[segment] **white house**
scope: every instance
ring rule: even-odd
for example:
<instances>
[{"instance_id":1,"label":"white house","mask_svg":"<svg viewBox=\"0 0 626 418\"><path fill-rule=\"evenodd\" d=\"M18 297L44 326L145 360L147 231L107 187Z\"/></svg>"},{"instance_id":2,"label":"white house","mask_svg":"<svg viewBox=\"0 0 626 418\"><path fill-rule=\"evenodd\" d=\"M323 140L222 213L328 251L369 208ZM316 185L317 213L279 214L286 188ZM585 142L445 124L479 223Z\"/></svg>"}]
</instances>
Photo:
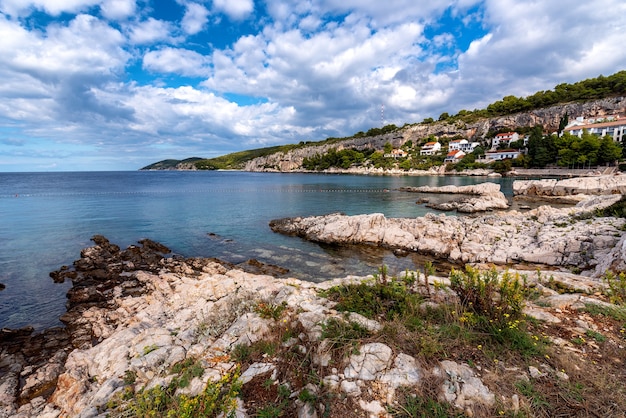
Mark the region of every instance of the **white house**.
<instances>
[{"instance_id":1,"label":"white house","mask_svg":"<svg viewBox=\"0 0 626 418\"><path fill-rule=\"evenodd\" d=\"M457 150L461 150L461 147L464 145L468 144L468 141L465 139L462 139L458 140L453 140L449 142L448 150L451 151Z\"/></svg>"},{"instance_id":2,"label":"white house","mask_svg":"<svg viewBox=\"0 0 626 418\"><path fill-rule=\"evenodd\" d=\"M587 130L588 133L602 137L608 135L612 137L614 141L620 142L624 139L626 139L626 119L623 118L615 120L614 118L608 119L600 118L600 122L595 119L589 119L583 123L578 119L563 130L565 132L582 138L583 130Z\"/></svg>"},{"instance_id":3,"label":"white house","mask_svg":"<svg viewBox=\"0 0 626 418\"><path fill-rule=\"evenodd\" d=\"M449 151L445 159L444 158L444 162L448 163L448 162L452 163L457 162L463 158L466 155L464 151L458 150L451 150L453 151Z\"/></svg>"},{"instance_id":4,"label":"white house","mask_svg":"<svg viewBox=\"0 0 626 418\"><path fill-rule=\"evenodd\" d=\"M494 151L489 151L485 153L485 160L494 161L509 159L513 159L517 158L520 154L520 150L509 149L504 150Z\"/></svg>"},{"instance_id":5,"label":"white house","mask_svg":"<svg viewBox=\"0 0 626 418\"><path fill-rule=\"evenodd\" d=\"M478 142L469 143L467 139L461 139L459 140L454 140L449 142L448 151L460 150L466 153L470 153L481 144Z\"/></svg>"},{"instance_id":6,"label":"white house","mask_svg":"<svg viewBox=\"0 0 626 418\"><path fill-rule=\"evenodd\" d=\"M403 158L407 157L408 153L405 151L401 149L393 149L391 153L393 158Z\"/></svg>"},{"instance_id":7,"label":"white house","mask_svg":"<svg viewBox=\"0 0 626 418\"><path fill-rule=\"evenodd\" d=\"M421 148L420 153L420 155L433 155L438 153L441 149L441 144L438 142L428 142Z\"/></svg>"},{"instance_id":8,"label":"white house","mask_svg":"<svg viewBox=\"0 0 626 418\"><path fill-rule=\"evenodd\" d=\"M499 133L493 138L492 143L491 149L496 150L501 143L506 143L507 146L510 146L511 143L519 140L519 134L515 132L509 132L505 133Z\"/></svg>"}]
</instances>

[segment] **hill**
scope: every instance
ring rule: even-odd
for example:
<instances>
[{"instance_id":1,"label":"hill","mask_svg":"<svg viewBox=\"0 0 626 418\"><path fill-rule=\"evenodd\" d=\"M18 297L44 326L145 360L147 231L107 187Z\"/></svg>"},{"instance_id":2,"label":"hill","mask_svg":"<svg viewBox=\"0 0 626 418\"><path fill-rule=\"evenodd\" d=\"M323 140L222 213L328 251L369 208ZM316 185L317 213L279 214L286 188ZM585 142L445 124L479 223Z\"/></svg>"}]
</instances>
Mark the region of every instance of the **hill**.
<instances>
[{"instance_id":1,"label":"hill","mask_svg":"<svg viewBox=\"0 0 626 418\"><path fill-rule=\"evenodd\" d=\"M185 166L193 167L196 162L204 160L203 158L197 157L192 157L184 160L168 159L164 160L154 163L142 168L141 170L175 170L184 169Z\"/></svg>"},{"instance_id":2,"label":"hill","mask_svg":"<svg viewBox=\"0 0 626 418\"><path fill-rule=\"evenodd\" d=\"M429 117L420 123L406 124L401 128L391 125L357 133L347 138L330 138L320 141L309 141L293 144L242 151L208 159L165 160L145 167L140 170L171 169L243 169L249 171L287 171L302 170L303 159L327 153L332 147L339 150L348 148L382 150L385 143L389 142L395 147L399 147L409 141L415 143L421 140L461 137L476 141L502 131L541 125L547 130L556 131L565 115L572 116L597 117L626 111L626 70L607 77L601 76L571 84L563 83L555 86L554 90L541 91L525 98L508 96L479 110L462 110L452 116L445 112L440 115L437 121Z\"/></svg>"}]
</instances>

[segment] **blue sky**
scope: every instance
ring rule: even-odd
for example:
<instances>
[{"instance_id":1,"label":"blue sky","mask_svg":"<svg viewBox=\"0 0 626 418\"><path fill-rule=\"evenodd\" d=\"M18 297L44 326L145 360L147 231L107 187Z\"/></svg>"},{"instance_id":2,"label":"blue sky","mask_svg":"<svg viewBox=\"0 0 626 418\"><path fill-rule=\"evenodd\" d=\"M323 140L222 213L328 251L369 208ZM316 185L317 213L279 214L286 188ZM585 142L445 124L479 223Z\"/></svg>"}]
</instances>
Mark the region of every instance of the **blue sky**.
<instances>
[{"instance_id":1,"label":"blue sky","mask_svg":"<svg viewBox=\"0 0 626 418\"><path fill-rule=\"evenodd\" d=\"M479 109L507 95L525 96L563 82L573 82L626 69L626 2L620 0L571 1L503 0L396 0L388 2L361 0L0 0L0 171L134 170L165 158L212 157L245 149L350 135L381 125L381 108L384 104L385 124L403 125L463 109Z\"/></svg>"}]
</instances>

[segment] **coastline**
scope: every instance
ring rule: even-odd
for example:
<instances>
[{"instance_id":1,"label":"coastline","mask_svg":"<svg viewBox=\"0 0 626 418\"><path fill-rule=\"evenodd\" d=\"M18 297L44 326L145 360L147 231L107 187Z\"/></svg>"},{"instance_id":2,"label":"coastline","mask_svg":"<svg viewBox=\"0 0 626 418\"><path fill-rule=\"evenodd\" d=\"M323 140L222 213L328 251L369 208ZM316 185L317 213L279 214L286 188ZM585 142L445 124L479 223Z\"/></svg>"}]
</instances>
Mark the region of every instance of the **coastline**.
<instances>
[{"instance_id":1,"label":"coastline","mask_svg":"<svg viewBox=\"0 0 626 418\"><path fill-rule=\"evenodd\" d=\"M338 396L347 407L340 416L378 416L397 400L398 391L402 386L423 387L425 381L439 382L441 377L452 376L435 390L463 382L444 399L455 408L480 417L480 411L495 406L495 399L503 399L501 407L511 412L523 407L518 394L501 392L500 382L508 380L505 364L513 361L510 356L501 357L503 369L493 366L493 359L476 350L469 365L462 356L451 359L435 356L425 363L420 353L399 349L382 337L358 342L358 354L348 352L343 358L333 358L323 337L325 323L342 317L333 302L318 293L334 285L350 283L371 285L373 277L345 277L322 283L303 282L296 278L278 279L262 274L249 273L215 259L164 257L169 249L148 239L122 250L103 237L93 237L96 246L85 248L73 267L63 267L52 275L58 280L72 280L68 312L63 318L66 328L31 336L27 329L12 333L3 331L0 382L0 405L6 416L99 416L113 412L109 409L126 390L138 395L143 388L166 387L173 380L172 367L188 359L201 363L203 372L177 393L199 397L206 385L234 371L238 364L233 358L237 346L251 346L272 336L276 326L295 330L290 345L278 338L281 356L297 351L310 360L325 385L311 383L307 390L320 396ZM626 242L623 219L596 220L585 216L621 197L608 195L599 199L590 198L575 208L558 210L546 206L523 214L493 212L476 219L471 235L449 215L426 215L415 226L407 220L386 219L377 214L368 217L329 215L315 220L309 240L322 241L324 236L339 238L335 243L366 243L396 248L398 242L406 243L405 250L430 253L489 269L484 263L505 268L520 261L533 263L534 272L522 272L540 295L539 301L527 300L527 314L539 321L555 347L552 356L571 356L577 343L557 340L581 325L573 320L588 304L611 308L601 276L605 270L624 271ZM240 369L248 384L258 388L269 379L290 386L296 400L305 388L291 373L292 367L276 354L264 356ZM429 304L455 300L448 278L431 274L427 286L416 288ZM543 359L530 365L544 373L543 378L561 379L556 372L568 366ZM376 335L383 329L381 322L352 313L348 315ZM263 318L258 306L284 306L285 312L276 318ZM572 193L571 186L560 189L548 181L525 188L540 193L539 184L556 193ZM515 359L516 372L539 384L528 364ZM241 418L254 407L254 397L237 405ZM429 249L413 247L409 234L427 233L416 241L430 245ZM601 330L609 326L585 315L583 320ZM289 411L305 414L309 406L292 403ZM508 256L516 247L527 258L515 259ZM612 342L619 337L619 327L606 336ZM454 240L470 236L471 240L459 244ZM206 331L223 320L218 331ZM611 355L625 360L623 350ZM539 267L551 278L542 280ZM240 303L248 307L241 311L233 308ZM568 289L566 296L553 289ZM425 274L407 271L404 276ZM346 415L346 411L360 411L355 415ZM561 324L552 331L549 324ZM315 405L316 414L325 412ZM599 350L590 345L589 353ZM566 373L576 376L573 368ZM350 233L356 229L361 237Z\"/></svg>"},{"instance_id":2,"label":"coastline","mask_svg":"<svg viewBox=\"0 0 626 418\"><path fill-rule=\"evenodd\" d=\"M318 171L299 169L284 170L265 168L260 170L234 169L218 169L212 171L225 172L275 173L287 174L291 173L310 174L339 174L383 176L458 176L481 177L501 177L540 178L562 178L595 177L610 174L621 174L615 167L610 167L599 169L573 169L565 168L535 169L513 168L511 171L501 174L489 169L468 169L460 171L446 171L444 166L440 166L425 170L416 170L412 169L408 170L397 169L367 168L354 167L347 169L343 169L334 167L324 170ZM205 171L194 169L171 169L165 170L155 169L153 170L139 170L142 171Z\"/></svg>"}]
</instances>

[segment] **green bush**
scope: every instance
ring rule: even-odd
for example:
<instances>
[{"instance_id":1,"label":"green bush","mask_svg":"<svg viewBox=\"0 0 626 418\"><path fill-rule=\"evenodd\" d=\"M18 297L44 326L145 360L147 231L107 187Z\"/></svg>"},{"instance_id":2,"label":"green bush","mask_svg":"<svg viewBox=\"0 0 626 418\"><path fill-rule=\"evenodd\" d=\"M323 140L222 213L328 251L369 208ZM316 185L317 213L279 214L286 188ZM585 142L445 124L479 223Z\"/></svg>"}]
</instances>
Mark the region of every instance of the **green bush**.
<instances>
[{"instance_id":1,"label":"green bush","mask_svg":"<svg viewBox=\"0 0 626 418\"><path fill-rule=\"evenodd\" d=\"M167 387L157 386L151 389L138 392L114 411L113 416L162 417L181 417L185 418L198 417L216 417L222 414L226 417L234 417L237 404L237 398L241 390L241 383L239 379L239 370L226 374L218 382L209 382L201 394L194 397L183 395L175 395L176 388L174 384Z\"/></svg>"},{"instance_id":2,"label":"green bush","mask_svg":"<svg viewBox=\"0 0 626 418\"><path fill-rule=\"evenodd\" d=\"M518 274L512 276L509 272L505 272L500 279L498 272L494 269L482 272L467 265L464 271L453 270L450 274L451 288L459 297L464 310L483 316L492 323L503 324L522 317L525 295L528 289L525 283L521 282Z\"/></svg>"},{"instance_id":3,"label":"green bush","mask_svg":"<svg viewBox=\"0 0 626 418\"><path fill-rule=\"evenodd\" d=\"M408 313L414 311L421 301L421 296L411 291L408 286L411 284L411 280L402 280L395 278L388 279L383 267L377 283L372 284L364 283L334 286L321 294L326 297L339 303L334 308L340 311L356 312L370 319L381 317L391 319L404 316Z\"/></svg>"},{"instance_id":4,"label":"green bush","mask_svg":"<svg viewBox=\"0 0 626 418\"><path fill-rule=\"evenodd\" d=\"M342 320L337 318L331 318L322 325L322 338L328 340L330 343L330 349L344 352L346 355L351 354L359 344L361 339L369 337L370 333L367 329L355 322ZM351 349L347 350L345 349L351 347Z\"/></svg>"},{"instance_id":5,"label":"green bush","mask_svg":"<svg viewBox=\"0 0 626 418\"><path fill-rule=\"evenodd\" d=\"M262 302L258 302L254 308L255 312L265 319L271 319L278 320L282 316L284 312L287 307L286 303L278 304Z\"/></svg>"},{"instance_id":6,"label":"green bush","mask_svg":"<svg viewBox=\"0 0 626 418\"><path fill-rule=\"evenodd\" d=\"M611 272L607 271L604 276L604 280L608 286L607 294L611 302L617 304L626 304L626 275L623 271L616 275Z\"/></svg>"}]
</instances>

